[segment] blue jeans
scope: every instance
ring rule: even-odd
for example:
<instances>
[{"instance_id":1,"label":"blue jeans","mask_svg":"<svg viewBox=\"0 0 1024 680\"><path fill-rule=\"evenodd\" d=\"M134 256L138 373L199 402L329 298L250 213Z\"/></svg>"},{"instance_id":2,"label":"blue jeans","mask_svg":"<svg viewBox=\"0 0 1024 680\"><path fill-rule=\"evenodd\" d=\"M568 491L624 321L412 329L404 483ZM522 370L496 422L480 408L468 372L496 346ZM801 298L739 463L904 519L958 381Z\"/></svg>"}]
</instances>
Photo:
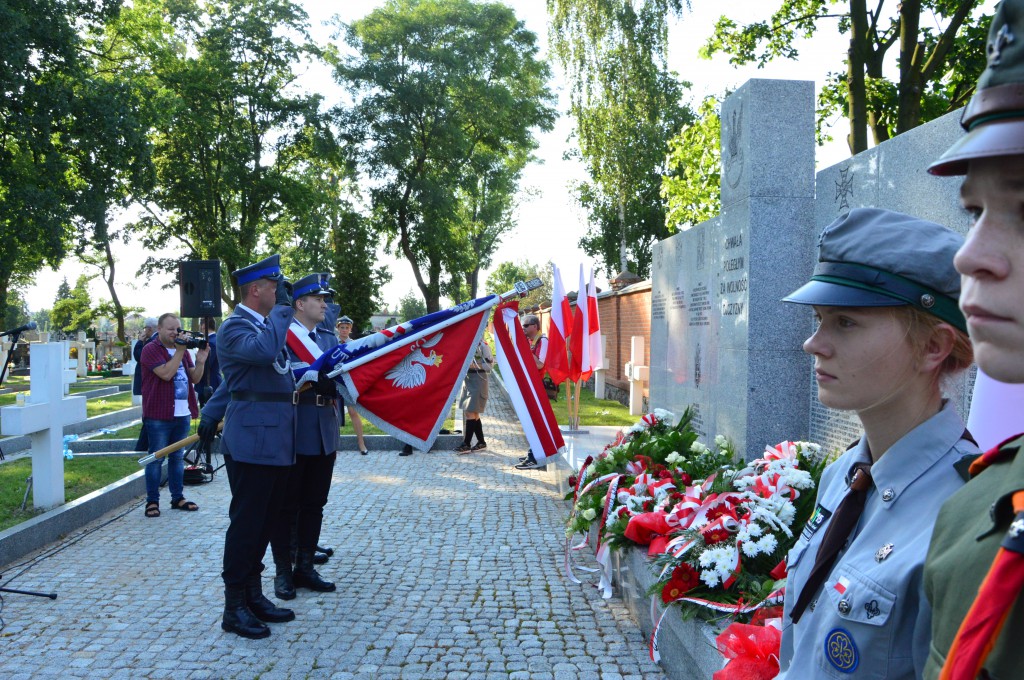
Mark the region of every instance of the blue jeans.
<instances>
[{"instance_id":1,"label":"blue jeans","mask_svg":"<svg viewBox=\"0 0 1024 680\"><path fill-rule=\"evenodd\" d=\"M143 419L143 424L149 439L149 454L157 451L188 436L191 420L190 416L186 415L173 418L169 420ZM172 505L183 497L184 450L180 449L169 454L166 458L168 462L168 484ZM147 496L147 502L158 502L162 461L158 460L148 464L145 469Z\"/></svg>"}]
</instances>

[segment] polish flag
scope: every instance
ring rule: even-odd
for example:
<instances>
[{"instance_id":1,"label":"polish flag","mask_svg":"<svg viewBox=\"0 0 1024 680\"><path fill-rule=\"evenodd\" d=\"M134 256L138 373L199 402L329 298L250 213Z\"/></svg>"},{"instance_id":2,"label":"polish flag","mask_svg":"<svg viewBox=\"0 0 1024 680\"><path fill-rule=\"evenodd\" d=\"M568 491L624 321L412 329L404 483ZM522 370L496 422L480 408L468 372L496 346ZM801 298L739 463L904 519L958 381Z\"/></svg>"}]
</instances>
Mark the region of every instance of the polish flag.
<instances>
[{"instance_id":1,"label":"polish flag","mask_svg":"<svg viewBox=\"0 0 1024 680\"><path fill-rule=\"evenodd\" d=\"M849 580L845 577L840 577L839 579L833 587L837 592L841 594L845 594L847 589L849 585Z\"/></svg>"},{"instance_id":2,"label":"polish flag","mask_svg":"<svg viewBox=\"0 0 1024 680\"><path fill-rule=\"evenodd\" d=\"M602 337L600 330L600 326L596 286L594 285L593 269L591 269L588 290L588 312L590 346L590 358L592 369L597 370L603 368L604 364L604 357Z\"/></svg>"},{"instance_id":3,"label":"polish flag","mask_svg":"<svg viewBox=\"0 0 1024 680\"><path fill-rule=\"evenodd\" d=\"M560 384L569 378L570 370L567 352L567 338L571 329L570 324L572 317L570 304L566 296L560 272L556 265L552 264L553 286L552 304L548 329L548 348L544 368L555 384Z\"/></svg>"},{"instance_id":4,"label":"polish flag","mask_svg":"<svg viewBox=\"0 0 1024 680\"><path fill-rule=\"evenodd\" d=\"M571 353L570 368L570 379L575 380L586 380L591 376L592 370L590 355L589 298L583 272L583 265L580 264L578 293L573 321L573 330L570 338L569 347Z\"/></svg>"}]
</instances>

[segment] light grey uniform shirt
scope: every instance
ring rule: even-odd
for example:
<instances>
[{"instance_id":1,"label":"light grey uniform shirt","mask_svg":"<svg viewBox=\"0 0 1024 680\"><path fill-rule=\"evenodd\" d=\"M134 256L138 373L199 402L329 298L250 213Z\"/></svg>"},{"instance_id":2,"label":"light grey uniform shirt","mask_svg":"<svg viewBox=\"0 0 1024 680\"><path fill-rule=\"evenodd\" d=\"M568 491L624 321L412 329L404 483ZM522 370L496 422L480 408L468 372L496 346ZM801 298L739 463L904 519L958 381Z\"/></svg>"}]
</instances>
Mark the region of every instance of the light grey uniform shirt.
<instances>
[{"instance_id":1,"label":"light grey uniform shirt","mask_svg":"<svg viewBox=\"0 0 1024 680\"><path fill-rule=\"evenodd\" d=\"M788 556L788 575L783 622L780 679L801 680L808 678L920 678L928 652L932 613L923 592L923 566L934 524L941 504L965 482L954 466L962 457L979 453L976 445L964 439L965 426L950 402L946 402L940 412L904 436L872 466L873 487L868 491L863 515L818 593L797 624L792 624L790 612L809 576L832 514L848 492L849 474L854 464L871 460L864 438L826 469L821 479L815 513Z\"/></svg>"}]
</instances>

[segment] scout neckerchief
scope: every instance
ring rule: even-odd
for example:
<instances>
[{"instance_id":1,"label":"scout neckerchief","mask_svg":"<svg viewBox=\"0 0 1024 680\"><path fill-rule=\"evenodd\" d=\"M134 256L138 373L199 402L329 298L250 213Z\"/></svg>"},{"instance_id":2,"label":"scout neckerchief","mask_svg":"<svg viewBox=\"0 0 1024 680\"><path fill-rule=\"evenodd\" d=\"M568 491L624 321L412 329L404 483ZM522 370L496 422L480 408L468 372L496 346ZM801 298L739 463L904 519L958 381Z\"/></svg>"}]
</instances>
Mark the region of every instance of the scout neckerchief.
<instances>
[{"instance_id":1,"label":"scout neckerchief","mask_svg":"<svg viewBox=\"0 0 1024 680\"><path fill-rule=\"evenodd\" d=\"M979 675L986 659L994 646L1011 609L1024 589L1024 491L1017 491L1011 496L1015 516L970 609L962 622L947 656L939 680L975 680ZM972 463L970 473L973 478L993 463L1011 458L1016 455L1018 447L1003 447L1008 443L1023 435L1016 435L990 450Z\"/></svg>"}]
</instances>

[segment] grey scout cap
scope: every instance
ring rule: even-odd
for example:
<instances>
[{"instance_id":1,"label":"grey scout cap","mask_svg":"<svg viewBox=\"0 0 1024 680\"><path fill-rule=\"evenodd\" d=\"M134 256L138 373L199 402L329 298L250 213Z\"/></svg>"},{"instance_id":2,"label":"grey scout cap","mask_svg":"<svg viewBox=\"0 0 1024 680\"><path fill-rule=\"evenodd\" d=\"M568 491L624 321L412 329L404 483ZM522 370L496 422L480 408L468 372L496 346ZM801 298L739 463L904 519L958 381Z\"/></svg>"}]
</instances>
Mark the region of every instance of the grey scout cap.
<instances>
[{"instance_id":1,"label":"grey scout cap","mask_svg":"<svg viewBox=\"0 0 1024 680\"><path fill-rule=\"evenodd\" d=\"M830 306L873 307L912 305L966 332L966 322L958 306L960 276L953 266L953 258L964 239L953 231L939 224L897 212L874 208L857 208L841 216L823 230L819 238L819 261L809 282L786 297L784 301L800 304Z\"/></svg>"}]
</instances>

